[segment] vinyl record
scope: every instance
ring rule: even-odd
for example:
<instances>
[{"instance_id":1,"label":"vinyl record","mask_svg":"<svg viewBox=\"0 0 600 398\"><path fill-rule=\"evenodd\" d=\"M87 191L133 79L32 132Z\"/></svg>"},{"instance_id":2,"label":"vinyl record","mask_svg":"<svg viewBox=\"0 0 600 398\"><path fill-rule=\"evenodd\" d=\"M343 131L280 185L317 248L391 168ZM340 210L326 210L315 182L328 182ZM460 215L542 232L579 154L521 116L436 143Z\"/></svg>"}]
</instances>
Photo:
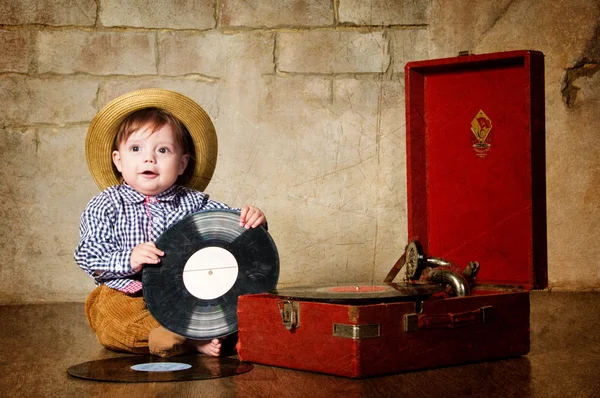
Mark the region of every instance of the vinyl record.
<instances>
[{"instance_id":1,"label":"vinyl record","mask_svg":"<svg viewBox=\"0 0 600 398\"><path fill-rule=\"evenodd\" d=\"M207 379L237 375L252 370L254 365L231 358L213 357L195 354L170 358L162 358L154 356L138 355L105 359L87 362L72 366L67 370L68 374L74 377L91 380L102 381L129 382L165 382Z\"/></svg>"},{"instance_id":2,"label":"vinyl record","mask_svg":"<svg viewBox=\"0 0 600 398\"><path fill-rule=\"evenodd\" d=\"M276 247L268 232L262 226L248 229L239 226L239 213L227 210L210 210L189 215L170 227L157 240L155 245L165 253L158 266L145 265L142 277L144 297L149 311L161 325L175 333L191 339L208 339L224 337L237 331L237 299L241 294L264 293L276 287L279 276L279 259Z\"/></svg>"},{"instance_id":3,"label":"vinyl record","mask_svg":"<svg viewBox=\"0 0 600 398\"><path fill-rule=\"evenodd\" d=\"M304 286L275 289L270 293L285 298L299 300L346 304L370 304L386 302L409 301L414 301L426 299L435 293L442 292L442 287L436 284L420 283L390 283L384 285L362 284L345 284L333 286L329 285Z\"/></svg>"}]
</instances>

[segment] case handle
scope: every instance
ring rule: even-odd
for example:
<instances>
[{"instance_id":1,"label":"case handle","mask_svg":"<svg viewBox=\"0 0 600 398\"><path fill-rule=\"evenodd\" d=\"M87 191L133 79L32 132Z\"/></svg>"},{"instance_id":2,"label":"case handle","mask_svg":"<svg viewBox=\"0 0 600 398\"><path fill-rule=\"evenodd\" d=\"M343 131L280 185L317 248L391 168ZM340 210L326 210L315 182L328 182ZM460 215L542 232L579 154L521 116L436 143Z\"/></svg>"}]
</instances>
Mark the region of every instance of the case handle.
<instances>
[{"instance_id":1,"label":"case handle","mask_svg":"<svg viewBox=\"0 0 600 398\"><path fill-rule=\"evenodd\" d=\"M422 315L414 313L404 315L404 331L409 332L421 329L437 329L441 328L446 329L451 329L468 325L481 323L482 324L489 322L489 317L493 306L485 306L476 310L458 313Z\"/></svg>"}]
</instances>

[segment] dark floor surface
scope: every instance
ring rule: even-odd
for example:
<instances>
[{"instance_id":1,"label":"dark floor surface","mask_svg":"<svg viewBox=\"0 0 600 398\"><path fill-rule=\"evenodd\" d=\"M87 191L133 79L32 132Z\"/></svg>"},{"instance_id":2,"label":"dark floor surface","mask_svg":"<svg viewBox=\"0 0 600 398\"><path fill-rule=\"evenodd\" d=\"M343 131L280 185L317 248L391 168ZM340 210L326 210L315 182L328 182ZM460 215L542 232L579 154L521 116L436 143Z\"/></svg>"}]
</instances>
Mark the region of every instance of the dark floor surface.
<instances>
[{"instance_id":1,"label":"dark floor surface","mask_svg":"<svg viewBox=\"0 0 600 398\"><path fill-rule=\"evenodd\" d=\"M109 352L101 347L88 327L83 312L83 303L0 306L0 397L231 397L403 397L444 397L467 396L490 397L600 397L600 293L545 292L532 292L531 299L531 351L527 356L502 360L432 369L358 380L259 365L255 365L253 370L237 376L195 381L140 383L95 382L69 377L66 369L81 362L126 355Z\"/></svg>"}]
</instances>

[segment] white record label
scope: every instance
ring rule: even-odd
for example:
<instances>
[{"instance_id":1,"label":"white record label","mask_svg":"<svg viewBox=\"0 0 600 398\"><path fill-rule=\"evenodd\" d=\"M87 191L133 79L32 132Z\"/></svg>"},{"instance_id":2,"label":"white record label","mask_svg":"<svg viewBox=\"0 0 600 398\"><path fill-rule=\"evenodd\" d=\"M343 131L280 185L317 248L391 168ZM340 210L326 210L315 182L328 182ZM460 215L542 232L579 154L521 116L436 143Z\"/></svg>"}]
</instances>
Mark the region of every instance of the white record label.
<instances>
[{"instance_id":1,"label":"white record label","mask_svg":"<svg viewBox=\"0 0 600 398\"><path fill-rule=\"evenodd\" d=\"M234 256L228 251L220 247L210 246L199 250L190 257L186 263L183 270L183 281L186 289L194 296L200 299L207 300L218 298L228 292L235 283L238 275L238 264Z\"/></svg>"},{"instance_id":2,"label":"white record label","mask_svg":"<svg viewBox=\"0 0 600 398\"><path fill-rule=\"evenodd\" d=\"M169 372L189 369L193 366L187 363L169 362L155 362L151 363L146 363L138 364L131 366L131 369L136 371L151 372Z\"/></svg>"}]
</instances>

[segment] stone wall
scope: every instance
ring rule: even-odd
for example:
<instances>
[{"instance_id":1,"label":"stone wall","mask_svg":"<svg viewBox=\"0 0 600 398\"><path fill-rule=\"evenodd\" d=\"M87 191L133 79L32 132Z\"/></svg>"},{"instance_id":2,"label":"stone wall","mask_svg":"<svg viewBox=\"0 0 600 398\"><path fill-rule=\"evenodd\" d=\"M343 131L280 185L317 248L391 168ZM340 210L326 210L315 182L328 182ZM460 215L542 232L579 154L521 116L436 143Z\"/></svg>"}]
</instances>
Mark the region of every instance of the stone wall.
<instances>
[{"instance_id":1,"label":"stone wall","mask_svg":"<svg viewBox=\"0 0 600 398\"><path fill-rule=\"evenodd\" d=\"M213 119L219 138L219 159L214 177L207 190L213 198L237 206L252 202L264 210L280 253L282 268L280 281L283 285L368 281L381 281L406 244L406 182L403 66L408 61L453 56L461 50L481 53L521 49L538 49L546 54L547 178L550 286L559 289L599 289L600 283L600 135L596 133L600 117L599 29L600 9L597 0L558 2L535 0L431 1L290 0L282 1L250 0L5 0L0 3L0 143L1 201L0 236L3 254L0 263L0 303L83 300L94 284L73 262L72 254L78 239L78 218L84 206L98 191L86 167L84 144L87 127L98 110L115 96L138 88L159 87L180 92L199 102Z\"/></svg>"}]
</instances>

